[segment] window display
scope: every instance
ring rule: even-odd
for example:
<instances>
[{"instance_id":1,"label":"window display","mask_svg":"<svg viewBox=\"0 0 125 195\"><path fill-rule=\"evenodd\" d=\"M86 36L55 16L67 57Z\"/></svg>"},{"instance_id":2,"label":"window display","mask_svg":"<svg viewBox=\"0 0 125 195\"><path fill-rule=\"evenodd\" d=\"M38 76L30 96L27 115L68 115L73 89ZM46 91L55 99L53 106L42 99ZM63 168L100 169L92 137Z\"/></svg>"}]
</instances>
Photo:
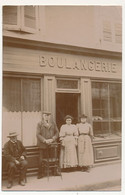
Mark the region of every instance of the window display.
<instances>
[{"instance_id":1,"label":"window display","mask_svg":"<svg viewBox=\"0 0 125 195\"><path fill-rule=\"evenodd\" d=\"M92 82L92 115L94 135L98 137L106 137L113 134L114 135L121 135L121 92L121 83L102 82Z\"/></svg>"}]
</instances>

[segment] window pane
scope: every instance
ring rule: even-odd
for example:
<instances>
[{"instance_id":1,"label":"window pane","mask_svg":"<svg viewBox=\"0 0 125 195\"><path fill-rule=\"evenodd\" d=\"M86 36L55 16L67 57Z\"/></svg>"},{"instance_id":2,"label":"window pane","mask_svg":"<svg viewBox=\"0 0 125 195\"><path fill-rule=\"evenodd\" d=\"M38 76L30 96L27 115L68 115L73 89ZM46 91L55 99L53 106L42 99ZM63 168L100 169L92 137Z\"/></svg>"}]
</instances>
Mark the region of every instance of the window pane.
<instances>
[{"instance_id":1,"label":"window pane","mask_svg":"<svg viewBox=\"0 0 125 195\"><path fill-rule=\"evenodd\" d=\"M93 127L94 135L105 134L109 134L109 135L113 134L120 135L121 133L121 114L122 110L121 105L121 84L119 83L109 83L93 82L92 85L92 104L93 122Z\"/></svg>"},{"instance_id":2,"label":"window pane","mask_svg":"<svg viewBox=\"0 0 125 195\"><path fill-rule=\"evenodd\" d=\"M92 98L93 114L93 118L94 116L96 121L96 119L99 120L97 119L101 120L108 119L108 84L106 83L92 83Z\"/></svg>"},{"instance_id":3,"label":"window pane","mask_svg":"<svg viewBox=\"0 0 125 195\"><path fill-rule=\"evenodd\" d=\"M78 81L74 80L57 80L57 88L68 89L78 89Z\"/></svg>"},{"instance_id":4,"label":"window pane","mask_svg":"<svg viewBox=\"0 0 125 195\"><path fill-rule=\"evenodd\" d=\"M3 106L6 111L13 111L11 112L17 111L21 111L21 83L20 79L16 78L4 78L3 81Z\"/></svg>"},{"instance_id":5,"label":"window pane","mask_svg":"<svg viewBox=\"0 0 125 195\"><path fill-rule=\"evenodd\" d=\"M114 83L116 84L111 84L109 85L110 89L110 117L113 119L121 119L121 84L118 84Z\"/></svg>"},{"instance_id":6,"label":"window pane","mask_svg":"<svg viewBox=\"0 0 125 195\"><path fill-rule=\"evenodd\" d=\"M26 79L24 80L23 81L23 104L22 102L23 106L23 111L39 111L41 110L40 97L41 97L40 94L40 80L30 79Z\"/></svg>"},{"instance_id":7,"label":"window pane","mask_svg":"<svg viewBox=\"0 0 125 195\"><path fill-rule=\"evenodd\" d=\"M121 97L121 93L122 95L121 88L121 84L117 84L119 83L115 84L111 84L109 85L110 87L110 111L111 127L111 132L114 134L120 135L121 133L121 115L122 109L121 104L122 106L121 100L122 102Z\"/></svg>"},{"instance_id":8,"label":"window pane","mask_svg":"<svg viewBox=\"0 0 125 195\"><path fill-rule=\"evenodd\" d=\"M111 122L111 131L112 133L120 136L121 134L121 122Z\"/></svg>"},{"instance_id":9,"label":"window pane","mask_svg":"<svg viewBox=\"0 0 125 195\"><path fill-rule=\"evenodd\" d=\"M101 134L108 134L109 132L109 123L107 122L94 122L93 124L94 136L97 136Z\"/></svg>"},{"instance_id":10,"label":"window pane","mask_svg":"<svg viewBox=\"0 0 125 195\"><path fill-rule=\"evenodd\" d=\"M25 26L31 28L35 29L36 27L36 10L34 6L24 6L24 20Z\"/></svg>"},{"instance_id":11,"label":"window pane","mask_svg":"<svg viewBox=\"0 0 125 195\"><path fill-rule=\"evenodd\" d=\"M17 25L17 6L4 6L3 9L3 24L13 25Z\"/></svg>"}]
</instances>

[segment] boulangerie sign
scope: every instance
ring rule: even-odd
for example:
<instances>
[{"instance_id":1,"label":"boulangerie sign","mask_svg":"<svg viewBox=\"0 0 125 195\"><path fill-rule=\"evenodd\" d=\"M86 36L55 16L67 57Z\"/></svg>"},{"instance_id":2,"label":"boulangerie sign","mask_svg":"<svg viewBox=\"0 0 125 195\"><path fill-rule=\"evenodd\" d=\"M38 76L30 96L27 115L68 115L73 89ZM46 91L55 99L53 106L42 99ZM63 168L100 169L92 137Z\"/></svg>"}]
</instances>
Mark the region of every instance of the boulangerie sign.
<instances>
[{"instance_id":1,"label":"boulangerie sign","mask_svg":"<svg viewBox=\"0 0 125 195\"><path fill-rule=\"evenodd\" d=\"M48 51L22 48L6 47L4 48L3 69L4 71L8 71L40 74L58 75L63 76L90 77L95 78L106 78L117 79L121 79L122 73L122 60L118 58L112 58L111 56L107 57L98 56L72 54L66 53L53 52Z\"/></svg>"},{"instance_id":2,"label":"boulangerie sign","mask_svg":"<svg viewBox=\"0 0 125 195\"><path fill-rule=\"evenodd\" d=\"M98 60L91 58L84 58L86 57L79 58L69 57L71 58L59 56L51 56L41 55L40 58L40 66L42 67L46 67L55 68L55 67L59 69L67 69L79 71L89 71L106 72L117 73L117 63L112 61Z\"/></svg>"}]
</instances>

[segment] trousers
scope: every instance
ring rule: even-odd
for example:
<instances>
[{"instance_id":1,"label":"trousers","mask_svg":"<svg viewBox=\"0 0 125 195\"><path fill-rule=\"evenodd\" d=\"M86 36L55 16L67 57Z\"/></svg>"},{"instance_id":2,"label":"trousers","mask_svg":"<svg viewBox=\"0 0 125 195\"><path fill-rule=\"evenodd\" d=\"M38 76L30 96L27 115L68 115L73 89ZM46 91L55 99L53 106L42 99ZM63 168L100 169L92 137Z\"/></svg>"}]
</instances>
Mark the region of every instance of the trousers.
<instances>
[{"instance_id":1,"label":"trousers","mask_svg":"<svg viewBox=\"0 0 125 195\"><path fill-rule=\"evenodd\" d=\"M27 160L21 160L19 165L15 164L15 162L8 162L8 182L11 183L12 183L16 172L19 171L19 181L21 181L25 179L27 168L28 163Z\"/></svg>"},{"instance_id":2,"label":"trousers","mask_svg":"<svg viewBox=\"0 0 125 195\"><path fill-rule=\"evenodd\" d=\"M39 154L40 154L39 159L39 165L38 172L38 176L42 176L43 178L44 174L44 171L42 165L42 160L45 158L47 158L47 155L46 148L44 149L40 149ZM54 157L54 154L52 150L50 153L49 151L49 157L52 157L50 158ZM55 174L59 173L58 172L58 171L57 169ZM53 169L53 171L54 171L54 170Z\"/></svg>"},{"instance_id":3,"label":"trousers","mask_svg":"<svg viewBox=\"0 0 125 195\"><path fill-rule=\"evenodd\" d=\"M40 149L39 154L39 164L38 171L38 175L42 175L43 176L42 163L42 159L45 158L46 158L46 149Z\"/></svg>"}]
</instances>

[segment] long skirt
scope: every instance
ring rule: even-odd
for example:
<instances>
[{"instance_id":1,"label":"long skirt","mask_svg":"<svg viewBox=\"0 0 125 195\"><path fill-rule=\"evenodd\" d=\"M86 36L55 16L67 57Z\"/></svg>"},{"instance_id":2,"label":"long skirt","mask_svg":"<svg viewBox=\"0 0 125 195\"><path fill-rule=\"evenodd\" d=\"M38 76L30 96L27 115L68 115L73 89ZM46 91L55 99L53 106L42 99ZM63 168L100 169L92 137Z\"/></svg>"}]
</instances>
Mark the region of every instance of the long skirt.
<instances>
[{"instance_id":1,"label":"long skirt","mask_svg":"<svg viewBox=\"0 0 125 195\"><path fill-rule=\"evenodd\" d=\"M76 147L75 138L72 136L68 136L64 138L63 142L63 146L61 146L60 157L60 164L61 168L63 168L76 167L78 164L77 156Z\"/></svg>"},{"instance_id":2,"label":"long skirt","mask_svg":"<svg viewBox=\"0 0 125 195\"><path fill-rule=\"evenodd\" d=\"M92 166L93 164L93 150L90 136L88 135L80 135L78 139L78 162L79 166Z\"/></svg>"}]
</instances>

